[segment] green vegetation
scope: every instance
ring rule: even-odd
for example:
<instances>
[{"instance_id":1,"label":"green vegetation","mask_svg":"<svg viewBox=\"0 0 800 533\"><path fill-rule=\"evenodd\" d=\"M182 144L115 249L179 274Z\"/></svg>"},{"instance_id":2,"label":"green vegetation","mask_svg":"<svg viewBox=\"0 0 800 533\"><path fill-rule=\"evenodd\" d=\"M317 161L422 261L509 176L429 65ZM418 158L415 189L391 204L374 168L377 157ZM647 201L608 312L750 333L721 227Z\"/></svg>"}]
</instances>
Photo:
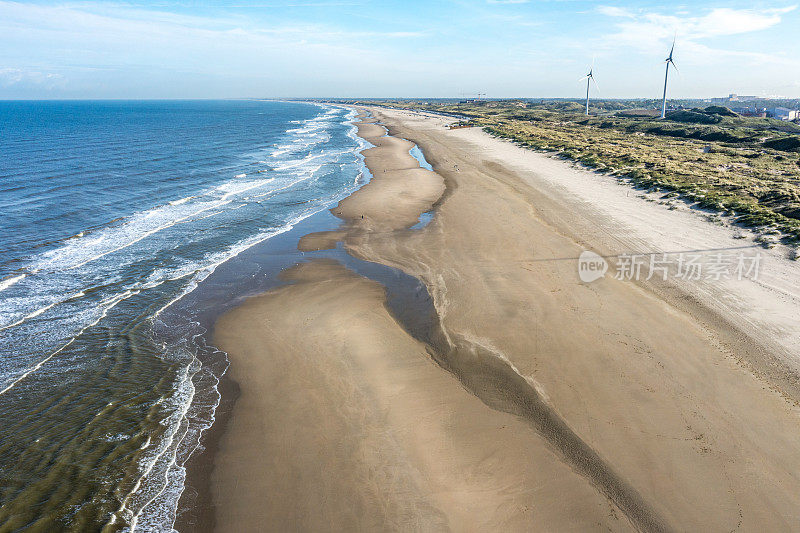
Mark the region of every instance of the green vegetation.
<instances>
[{"instance_id":1,"label":"green vegetation","mask_svg":"<svg viewBox=\"0 0 800 533\"><path fill-rule=\"evenodd\" d=\"M732 215L742 224L778 229L794 240L800 240L800 126L793 123L761 118L744 118L721 106L686 108L670 112L664 120L657 118L654 102L609 100L592 102L592 117L584 116L582 102L565 100L535 101L508 100L459 103L454 101L363 101L358 103L416 109L469 117L472 123L499 137L510 139L524 147L553 152L597 170L632 180L637 186L679 195L702 206Z\"/></svg>"}]
</instances>

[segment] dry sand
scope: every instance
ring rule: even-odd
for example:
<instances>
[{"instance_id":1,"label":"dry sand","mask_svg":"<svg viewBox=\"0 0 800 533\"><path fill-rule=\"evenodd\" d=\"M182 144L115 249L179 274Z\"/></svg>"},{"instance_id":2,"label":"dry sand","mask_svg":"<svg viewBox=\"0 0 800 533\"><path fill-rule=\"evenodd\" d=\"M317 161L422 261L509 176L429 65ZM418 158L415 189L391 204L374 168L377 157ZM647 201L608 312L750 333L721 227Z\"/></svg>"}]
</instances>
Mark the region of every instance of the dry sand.
<instances>
[{"instance_id":1,"label":"dry sand","mask_svg":"<svg viewBox=\"0 0 800 533\"><path fill-rule=\"evenodd\" d=\"M665 244L645 231L617 234L632 221L625 211L606 210L608 197L581 198L575 189L574 168L502 142L475 130L444 130L441 119L375 109L392 134L417 142L437 172L422 171L407 151L411 143L389 137L374 123L360 127L360 134L377 146L364 154L375 179L332 210L345 221L340 231L309 236L299 244L306 249L329 247L339 240L357 257L394 266L425 281L442 322L432 350L407 334L385 308L383 288L329 261L310 261L284 273L290 284L247 301L218 321L214 339L231 357L231 376L242 388L218 452L212 477L218 529L227 531L520 530L793 530L800 522L800 421L791 369L797 350L785 341L798 333L788 318L799 314L788 282L773 271L771 283L784 296L779 306L748 285L736 299L724 298L726 286L632 283L607 277L589 284L578 281L575 258L587 247L603 253L620 253L619 246L657 247ZM694 237L681 231L678 218L667 218L677 231L660 230L668 244L695 246ZM770 315L744 321L734 310L750 300L770 311ZM406 230L436 202L434 220L421 230ZM690 215L657 207L675 217Z\"/></svg>"}]
</instances>

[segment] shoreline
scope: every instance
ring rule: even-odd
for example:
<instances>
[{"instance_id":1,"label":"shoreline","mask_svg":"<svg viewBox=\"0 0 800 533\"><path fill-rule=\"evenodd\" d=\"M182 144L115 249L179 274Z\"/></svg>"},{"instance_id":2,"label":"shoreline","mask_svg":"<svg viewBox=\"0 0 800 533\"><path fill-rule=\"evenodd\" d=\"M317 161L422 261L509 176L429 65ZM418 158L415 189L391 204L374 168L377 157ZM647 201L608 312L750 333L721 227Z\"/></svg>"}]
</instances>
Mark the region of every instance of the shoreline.
<instances>
[{"instance_id":1,"label":"shoreline","mask_svg":"<svg viewBox=\"0 0 800 533\"><path fill-rule=\"evenodd\" d=\"M178 530L215 531L216 518L211 491L211 476L220 441L225 432L240 392L238 383L232 379L229 371L221 376L218 387L221 397L220 403L215 413L215 423L204 432L202 440L203 449L191 456L186 465L186 477L178 508L174 527ZM343 225L342 220L332 216L333 209L325 209L298 223L296 227L279 236L278 241L266 242L261 253L274 254L285 255L281 250L288 245L295 251L289 254L294 258L287 263L285 259L274 263L267 258L265 266L276 279L268 284L267 291L285 285L287 281L279 281L280 273L293 264L301 263L305 260L304 251L329 250L336 247L327 245L320 248L304 249L301 243L319 233L336 235ZM322 255L345 261L350 268L356 268L361 274L384 283L389 292L387 304L392 312L409 330L420 331L427 329L425 316L420 319L419 315L429 312L430 303L405 300L397 295L405 289L398 286L397 276L402 274L398 272L392 273L382 272L394 270L380 265L370 268L368 264L356 266L361 260L348 256L344 250L340 249ZM421 152L411 155L422 166L428 167ZM417 147L409 141L402 140L413 148ZM409 285L410 277L406 280L399 284ZM420 220L415 226L423 226L425 221ZM424 286L414 290L424 290ZM357 116L352 122L358 122ZM212 345L210 335L208 341ZM209 334L214 330L210 327Z\"/></svg>"},{"instance_id":2,"label":"shoreline","mask_svg":"<svg viewBox=\"0 0 800 533\"><path fill-rule=\"evenodd\" d=\"M221 518L219 530L237 530L268 526L276 531L299 527L346 528L373 528L377 527L404 528L411 522L424 529L447 530L450 524L461 524L460 529L474 527L474 517L466 509L484 507L487 515L486 526L500 522L514 529L524 529L529 521L530 507L522 502L531 499L531 491L538 492L536 478L543 471L549 472L551 488L537 504L543 520L553 524L572 524L576 527L587 527L591 524L606 523L619 530L629 530L629 526L619 510L601 494L594 492L589 483L567 466L554 458L550 446L537 437L534 428L510 411L506 414L489 407L493 400L472 396L445 368L444 361L431 356L430 348L409 337L409 330L400 326L395 315L389 314L382 290L378 293L368 287L372 280L362 288L363 279L335 264L311 260L292 267L282 274L288 285L249 299L242 305L222 316L215 327L214 342L231 356L231 371L241 370L239 376L232 375L242 386L243 394L237 406L241 420L239 431L235 426L228 434L227 453L220 454L214 475L217 479L216 500L220 505ZM308 394L317 395L317 387L322 386L326 394L338 394L339 384L332 392L324 384L330 375L335 375L337 380L346 378L348 371L343 368L336 371L325 371L323 382L308 389L310 376L302 374L303 390L287 389L285 383L294 381L290 374L296 371L294 364L306 365L302 360L292 359L276 370L264 372L259 363L252 367L253 356L266 348L256 334L243 337L238 327L244 322L246 331L252 331L253 323L247 317L257 320L264 306L270 307L273 296L282 302L285 295L302 313L318 311L327 320L344 320L338 315L347 314L347 309L372 308L367 314L383 324L375 331L371 331L375 326L372 321L359 327L349 322L345 329L326 330L326 336L339 332L344 332L347 357L353 356L351 343L362 344L362 335L382 339L381 346L392 354L389 359L416 352L411 359L376 372L372 367L376 363L373 357L361 360L358 366L370 376L369 380L350 380L348 387L360 388L366 382L364 394L385 396L380 413L387 409L398 412L402 422L373 434L364 426L358 425L342 432L342 428L330 427L330 419L337 420L348 427L346 415L343 422L336 412L340 407L337 401L327 398L314 401L314 411L334 409L326 417L314 417L312 432L308 436L304 413L296 413L291 400L292 395L300 394L296 402L308 402ZM418 235L425 231L410 231L406 229L415 224L421 214L431 211L435 203L441 202L442 190L432 182L427 184L413 179L423 177L416 169L420 166L409 156L408 149L414 144L385 135L384 129L365 124L359 127L359 133L377 147L365 150L365 158L374 178L370 182L341 202L332 212L345 220L344 230L319 232L311 235L314 244L304 249L326 250L341 239L351 256L360 257L350 247L374 235ZM487 453L496 456L507 448L517 450L512 456L502 460L505 481L495 480L494 496L488 496L485 487L470 475L465 479L464 468L484 470L483 462ZM338 457L341 452L335 448L325 452L317 448L330 438L358 439L352 443L358 447L368 447L349 460ZM336 463L343 461L338 467L328 464L324 468L325 472L335 471L337 476L322 483L323 488L303 480L319 471L318 460L326 461L324 453L334 454ZM478 432L480 445L472 453L468 463L456 466L463 458L452 457L450 439L456 438L472 447L477 446L472 436ZM359 402L360 392L336 398L344 403L347 412L355 408L369 418L387 415L371 414L373 407ZM413 400L406 400L406 395L397 396L396 379L389 376L391 369L404 375L405 388L414 384ZM285 410L294 422L287 424L278 422L272 431L259 432L259 445L252 441L251 428L272 424L274 419L282 420L285 416ZM357 474L363 468L381 470L380 477L388 476L388 486L374 486L372 480L365 485L363 475L372 478L373 474ZM265 460L260 454L261 450L269 448L273 438L279 438L280 451L289 456ZM451 481L432 491L433 487L423 488L418 483L437 486L442 483L441 476L457 481L463 487L455 494L448 494ZM433 438L439 441L435 446L438 460L431 464L432 456L429 447L418 448L419 438L426 442ZM338 291L338 302L330 302L326 293L350 282L354 284L345 294ZM370 150L391 149L385 158L376 157L381 167L370 164ZM578 501L562 505L556 504L562 492L581 495ZM306 449L309 443L324 456L309 459L304 453L296 452L295 448ZM276 340L282 347L279 352L268 352L283 360L282 351L291 349L284 345L286 335L281 334ZM279 303L280 315L271 315L273 320L280 320L284 314L295 315L284 303ZM414 427L424 410L438 413L422 417L429 419L422 429ZM253 401L264 406L258 410L245 396L248 389L253 393L262 390ZM252 375L259 375L256 381L267 379L271 384L265 390L263 384L253 389ZM293 293L298 291L314 302L306 308ZM348 514L354 499L357 507L368 507L358 516ZM509 497L506 493L509 482L519 487L517 496ZM331 504L343 491L350 495L347 503ZM386 430L395 435L390 441L379 444L370 444L375 439L383 441ZM442 443L440 437L432 437L445 430L452 436ZM399 175L412 183L405 183L401 192L397 188ZM395 450L396 438L405 441L404 451ZM291 434L300 432L301 436L294 435L290 441L281 440L287 431ZM335 311L318 310L321 305L334 305ZM391 381L374 388L374 379ZM496 436L497 424L502 424L499 429L511 432ZM327 352L314 349L316 359ZM265 402L278 401L280 406L266 406ZM292 342L303 342L309 335L305 331L299 340ZM420 387L422 382L431 380L436 384ZM265 500L256 496L262 493L271 493ZM449 401L443 400L444 389L450 397ZM421 405L416 396L427 396ZM290 471L286 471L284 461L291 463ZM264 401L262 393L269 390L268 399ZM384 467L387 462L393 465L387 472ZM270 501L271 497L282 502L277 505ZM401 140L409 145L398 149ZM453 409L463 412L454 418ZM313 501L325 502L322 509ZM515 510L501 510L511 504ZM353 329L359 332L354 338L350 334ZM395 339L386 347L387 337ZM251 355L242 359L242 350ZM323 425L327 430L317 429L316 424ZM442 472L442 463L450 464ZM379 496L374 492L390 491ZM413 168L408 168L409 160L413 161ZM237 424L235 412L232 427ZM383 319L376 317L376 313L383 315ZM410 188L415 192L408 197ZM438 503L428 502L431 497ZM298 505L306 510L299 512ZM413 450L412 457L406 455ZM274 416L264 416L268 412Z\"/></svg>"},{"instance_id":3,"label":"shoreline","mask_svg":"<svg viewBox=\"0 0 800 533\"><path fill-rule=\"evenodd\" d=\"M183 491L179 497L175 521L172 528L178 531L213 532L216 525L216 517L211 489L211 475L214 465L214 459L219 449L221 439L225 432L240 392L238 384L226 372L221 376L217 385L220 401L214 413L214 421L205 431L201 438L202 450L189 458L185 465L186 472Z\"/></svg>"},{"instance_id":4,"label":"shoreline","mask_svg":"<svg viewBox=\"0 0 800 533\"><path fill-rule=\"evenodd\" d=\"M306 262L284 274L291 283L250 299L219 320L214 337L235 347L241 365L250 365L249 357L272 352L280 341L281 350L295 351L296 357L328 357L329 344L343 350L338 356L349 358L354 346L360 346L375 334L373 322L362 323L355 338L347 332L355 326L330 323L347 309L361 309L354 319L366 313L380 324L381 335L398 335L395 342L418 354L412 373L405 358L396 377L404 379L381 385L383 372L377 374L372 359L358 359L330 369L344 372L348 385L384 407L388 417L384 431L401 447L390 451L377 443L370 447L370 455L339 459L345 462L331 470L341 474L341 479L329 479L327 490L353 490L372 513L345 517L337 505L311 511L301 500L313 498L320 488L307 483L310 465L319 459L297 456L291 449L305 441L312 449L325 450L325 431L316 429L299 437L271 443L290 465L262 464L261 476L250 460L244 471L236 454L248 453L246 441L254 436L240 427L238 435L222 435L223 447L229 450L212 477L216 480L216 501L229 507L222 529L236 529L230 520L238 520L239 528L259 522L254 516L242 516L255 511L229 494L237 474L246 478L252 492L254 486L280 493L293 492L294 498L255 513L265 517L283 516L283 526L305 524L306 527L323 518L345 525L398 524L398 516L414 516L415 523L445 530L454 524L470 524L474 517L464 510L480 504L476 500L465 508L464 502L471 497L469 484L459 473L462 469L470 470L477 466L467 462L458 471L445 469L437 461L469 460L436 454L436 417L443 414L438 409L466 409L474 419L520 424L516 440L503 440L494 430L489 433L495 441L502 440L506 456L510 447L537 456L534 467L550 472L567 485L542 493L540 488L534 499L524 489L542 482L524 481L525 461L516 456L503 457L504 464L515 465L508 470L496 468L484 474L484 482L511 477L523 488L513 498L507 494L495 501L496 509L487 509L485 527L529 528L523 511L511 512L503 506L515 500L521 509L535 506L541 513L536 524L563 527L580 519L596 526L603 523L612 529L664 530L687 525L720 527L737 521L734 509L719 490L726 485L738 504L738 524L771 523L775 526L792 520L792 512L769 516L762 509L765 498L788 509L795 508L780 494L752 493L744 479L762 475L784 484L792 484L791 459L763 436L739 426L739 419L732 412L772 428L768 433L777 441L794 438L788 421L797 419L797 411L753 378L753 372L741 369L752 354L745 353L750 340L735 325L716 320L714 311L724 318L724 309L696 305L704 301L688 302L675 287L629 284L628 286L604 280L588 287L603 294L602 301L611 306L612 323L565 270L553 263L527 263L523 277L507 259L513 256L486 240L496 224L479 210L503 217L503 230L518 232L523 229L537 236L531 242L545 245L546 255L562 256L568 242L587 242L586 221L564 226L563 199L531 190L530 183L520 180L521 170L470 159L465 150L482 150L487 158L494 154L462 130L453 135L436 132L436 125L421 126L401 113L374 110L390 134L418 145L445 185L434 201L403 198L409 189L433 196L434 189L414 186L417 171L411 171L396 154L380 162L388 178L374 160L370 168L375 178L331 210L345 221L339 229L308 234L300 240L302 250L324 250L336 247L338 241L354 257L385 264L411 274L426 283L442 328L439 340L452 348L450 352L405 344L409 335L391 315L388 320L377 318L386 305L373 286L332 264ZM427 389L415 389L415 383L427 376L441 388L460 382L459 391L437 405L428 400L404 411L401 399L391 389L411 387L420 398L429 393ZM284 402L299 392L293 388L282 389L285 396L268 399L275 419L286 422L271 428L275 435L286 434L287 428L303 428L304 413L294 412ZM269 309L292 313L299 318L310 312L324 327L319 331L326 344L311 343L304 337L294 337L290 325ZM389 462L396 465L384 473L402 476L394 482L407 487L399 492L371 484L367 492L361 478L350 475L357 470ZM628 338L626 343L578 329L574 338L560 338L552 317L566 311L584 329L613 331ZM352 409L354 404L365 414L372 411L357 396L341 396L341 390L324 388L316 408L327 409L341 400ZM382 435L361 433L364 429L341 418L342 426L327 429L352 443L381 442ZM465 433L452 428L448 448L452 453L469 455L461 447L450 448L458 440L469 448L486 436L474 430ZM731 460L751 449L751 461L762 463L760 471L739 461L745 477L730 476L721 459ZM441 264L459 265L459 275L473 279L471 287L458 287L438 274ZM525 333L514 333L513 324L520 314L539 317L527 338L534 355L526 355ZM359 133L372 142L378 140L378 148L394 148L396 153L398 138L378 136L374 126L359 127ZM282 324L280 338L251 332L257 323L247 316ZM664 499L666 487L693 487L692 507L686 507L682 494ZM511 307L498 314L496 295L505 293L523 305L509 315ZM408 428L408 413L439 413L417 430ZM246 406L251 412L238 415L258 424L272 424L274 421L259 416L256 402ZM439 208L431 221L420 231L407 231L421 214ZM619 319L627 313L625 306L634 305L640 313L631 319L629 331L620 331ZM480 248L492 265L472 264L469 250ZM442 476L450 477L449 488L456 479L462 488L434 491ZM630 426L598 426L596 421L623 417ZM475 322L470 305L483 301L483 323ZM465 205L478 210L475 229L464 217ZM586 318L569 313L569 305L578 306L597 322L585 322ZM375 503L401 505L401 515L392 515ZM415 367L422 361L436 362L438 374ZM580 390L597 404L590 410L575 394ZM570 501L561 508L548 498L570 494ZM671 325L655 327L676 333L654 335L652 329L661 320ZM466 234L459 237L444 228L449 221ZM645 436L650 431L674 433L669 439ZM307 387L315 369L296 376ZM289 364L297 358L283 361L280 369L288 373L298 371ZM781 377L791 384L791 376L778 368L770 380ZM336 292L335 284L352 285L352 294ZM263 485L270 478L282 482L285 490ZM643 386L646 393L661 398L656 402L641 396L636 387ZM413 443L422 437L428 445L423 454ZM727 432L737 433L728 444L717 437ZM492 202L499 206L494 211L473 201ZM518 202L526 196L540 200L536 205ZM488 382L505 383L492 392L485 387ZM614 376L615 367L630 375L622 380ZM513 374L496 373L506 362ZM383 346L390 359L402 356ZM698 406L691 415L682 404ZM494 501L484 491L481 503ZM508 236L496 237L513 248ZM561 353L564 363L547 354ZM263 367L251 367L248 372L264 372ZM527 404L518 400L528 396L535 403ZM563 427L548 438L549 428ZM493 193L469 191L490 187ZM413 180L398 186L399 177ZM236 431L236 406L231 426ZM457 262L446 257L462 253ZM480 175L484 181L475 182L471 176ZM522 380L514 394L516 376ZM597 504L607 510L597 515ZM480 291L496 285L481 297ZM250 382L264 393L272 392ZM687 354L697 355L698 360L688 359ZM260 434L269 443L270 434ZM585 505L575 508L579 498ZM713 376L713 382L699 385ZM751 346L764 354L763 347ZM698 309L709 309L705 316ZM498 446L483 442L479 446Z\"/></svg>"}]
</instances>

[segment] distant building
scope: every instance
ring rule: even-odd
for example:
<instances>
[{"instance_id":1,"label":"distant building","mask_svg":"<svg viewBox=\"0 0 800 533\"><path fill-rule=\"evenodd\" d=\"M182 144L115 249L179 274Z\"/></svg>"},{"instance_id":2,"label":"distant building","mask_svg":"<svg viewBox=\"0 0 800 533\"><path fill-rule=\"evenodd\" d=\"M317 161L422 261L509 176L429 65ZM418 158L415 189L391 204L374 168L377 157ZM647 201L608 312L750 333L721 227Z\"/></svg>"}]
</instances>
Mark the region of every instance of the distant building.
<instances>
[{"instance_id":1,"label":"distant building","mask_svg":"<svg viewBox=\"0 0 800 533\"><path fill-rule=\"evenodd\" d=\"M731 110L743 117L763 118L767 116L767 112L766 108L754 106L749 107L737 107L731 108Z\"/></svg>"},{"instance_id":2,"label":"distant building","mask_svg":"<svg viewBox=\"0 0 800 533\"><path fill-rule=\"evenodd\" d=\"M791 121L800 119L800 112L797 110L793 110L788 108L782 107L777 107L768 110L767 113L768 116L781 120Z\"/></svg>"},{"instance_id":3,"label":"distant building","mask_svg":"<svg viewBox=\"0 0 800 533\"><path fill-rule=\"evenodd\" d=\"M743 102L752 101L760 98L756 96L744 95L738 95L732 92L729 96L720 98L711 98L712 103L717 103L717 104L733 102Z\"/></svg>"}]
</instances>

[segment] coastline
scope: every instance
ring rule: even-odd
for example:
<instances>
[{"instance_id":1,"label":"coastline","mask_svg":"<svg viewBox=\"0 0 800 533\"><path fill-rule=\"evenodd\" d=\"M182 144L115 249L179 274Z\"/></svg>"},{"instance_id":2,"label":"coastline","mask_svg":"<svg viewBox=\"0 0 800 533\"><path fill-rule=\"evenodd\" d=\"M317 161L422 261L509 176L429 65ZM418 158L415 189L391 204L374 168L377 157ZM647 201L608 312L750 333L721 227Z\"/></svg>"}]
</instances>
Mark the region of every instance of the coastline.
<instances>
[{"instance_id":1,"label":"coastline","mask_svg":"<svg viewBox=\"0 0 800 533\"><path fill-rule=\"evenodd\" d=\"M239 385L226 373L219 378L217 389L220 395L220 401L214 413L215 420L205 431L201 439L203 449L190 456L185 465L186 471L183 490L178 501L175 521L172 527L177 531L186 531L209 532L214 531L216 518L213 499L210 488L211 484L211 475L214 465L214 459L219 449L221 439L225 432L239 393Z\"/></svg>"},{"instance_id":2,"label":"coastline","mask_svg":"<svg viewBox=\"0 0 800 533\"><path fill-rule=\"evenodd\" d=\"M337 529L403 528L409 526L435 530L474 528L475 518L469 510L481 508L486 528L501 523L513 529L526 529L534 509L528 504L537 493L536 513L547 523L585 527L606 523L618 531L630 528L618 509L578 474L554 458L550 448L523 419L495 411L465 389L429 353L429 349L390 314L379 286L334 263L311 259L281 274L289 284L251 299L218 320L213 341L231 356L231 378L240 384L242 394L235 407L232 421L215 461L212 485L218 512L217 530L308 528ZM344 219L343 229L312 233L304 249L328 250L336 240L344 240L346 249L375 235L412 234L421 232L406 230L439 201L443 192L439 176L419 171L419 164L407 153L414 143L386 136L384 129L366 124L358 132L377 147L363 151L373 179L330 211ZM280 309L269 320L296 320L307 312L340 325L324 327L324 346L303 346L289 358L293 348L307 339L308 317L298 336L283 333L265 343L261 336L243 333L258 328L250 319L262 320L264 309ZM281 364L270 366L252 356L267 349ZM330 351L346 355L347 362L316 361ZM380 427L374 434L348 416L354 411L356 421L371 420ZM316 365L327 365L321 375L302 361L313 352ZM486 471L487 455L504 473L498 478ZM315 416L310 420L294 405L311 402ZM560 492L581 495L576 502L558 504ZM544 492L537 477L547 471L550 488ZM398 190L399 179L408 179L413 188ZM276 449L277 458L263 458L264 450ZM358 379L350 374L353 365L366 375ZM386 426L387 409L395 413L390 428ZM373 349L384 351L384 357L374 358ZM289 333L288 326L267 326ZM453 454L461 443L466 454ZM324 479L312 480L317 472L324 472ZM488 493L483 483L488 480L493 487ZM343 342L338 350L327 345ZM378 360L391 366L375 367ZM358 450L348 458L346 450ZM367 315L368 323L356 322ZM338 443L349 443L343 451Z\"/></svg>"},{"instance_id":3,"label":"coastline","mask_svg":"<svg viewBox=\"0 0 800 533\"><path fill-rule=\"evenodd\" d=\"M220 376L218 387L221 399L215 414L215 421L203 434L201 448L191 455L186 464L186 476L174 526L176 530L213 531L215 527L215 515L210 480L220 440L225 433L233 408L239 395L239 384L232 379L228 371ZM260 246L241 255L245 263L255 265L266 277L260 282L249 282L237 288L237 299L222 304L222 311L218 311L206 318L209 330L207 342L211 344L210 333L217 316L227 308L240 305L241 299L285 283L278 278L281 271L304 259L304 243L318 234L335 233L341 226L341 220L336 218L326 209L298 222L288 232L279 234ZM410 278L398 281L398 277L403 275L390 269L373 267L349 256L342 249L320 255L338 258L363 274L379 280L391 291L396 293L393 311L400 315L405 315L405 325L411 329L425 328L425 319L420 320L419 315L430 311L431 304L396 297L403 291L419 292L422 288ZM222 271L224 277L256 276L252 267L234 266L231 272ZM423 166L429 167L420 151L412 155ZM315 250L334 248L334 246L326 246ZM421 226L425 223L420 221L414 226ZM415 147L414 143L405 142L411 147Z\"/></svg>"},{"instance_id":4,"label":"coastline","mask_svg":"<svg viewBox=\"0 0 800 533\"><path fill-rule=\"evenodd\" d=\"M673 527L784 526L797 518L789 495L751 490L752 482L793 485L794 460L774 442L792 443L798 411L746 366L751 350L771 354L736 328L714 320L713 311L677 297L674 287L603 281L591 286L576 282L574 267L534 258L577 257L576 243L587 243L586 221L563 213L556 195L546 198L517 175L522 171L471 158L468 149L480 154L470 132L448 133L448 143L430 124L424 128L397 113L374 109L394 137L383 137L374 125L359 126L359 134L378 145L364 155L375 178L331 210L345 221L340 229L312 233L299 241L302 250L326 250L342 242L351 256L392 266L424 281L437 312L442 334L428 344L408 332L386 308L381 287L336 264L311 260L283 274L288 284L249 300L219 319L214 338L230 355L245 400L236 404L212 474L214 500L221 510L220 530L249 529L269 516L274 529L336 523L343 527L398 527L412 524L429 529L608 527L614 529L666 530ZM395 136L413 140L433 165L445 190L401 156L402 144ZM342 492L353 494L363 512L357 516L342 512L349 506L332 498ZM419 232L407 230L436 204L434 220ZM520 247L523 237L534 245L535 256L519 265ZM779 389L792 398L791 375L778 368ZM291 399L313 405L311 412L292 408ZM369 159L369 152L384 149L393 155ZM265 364L264 353L288 355ZM364 420L383 429L364 433ZM338 413L335 400L343 400L349 412ZM468 432L458 425L464 418L473 422ZM322 421L338 420L340 425L314 426ZM602 252L602 239L593 239L591 245ZM264 449L278 458L264 461ZM294 368L299 356L306 369ZM276 372L283 381L266 378Z\"/></svg>"}]
</instances>

